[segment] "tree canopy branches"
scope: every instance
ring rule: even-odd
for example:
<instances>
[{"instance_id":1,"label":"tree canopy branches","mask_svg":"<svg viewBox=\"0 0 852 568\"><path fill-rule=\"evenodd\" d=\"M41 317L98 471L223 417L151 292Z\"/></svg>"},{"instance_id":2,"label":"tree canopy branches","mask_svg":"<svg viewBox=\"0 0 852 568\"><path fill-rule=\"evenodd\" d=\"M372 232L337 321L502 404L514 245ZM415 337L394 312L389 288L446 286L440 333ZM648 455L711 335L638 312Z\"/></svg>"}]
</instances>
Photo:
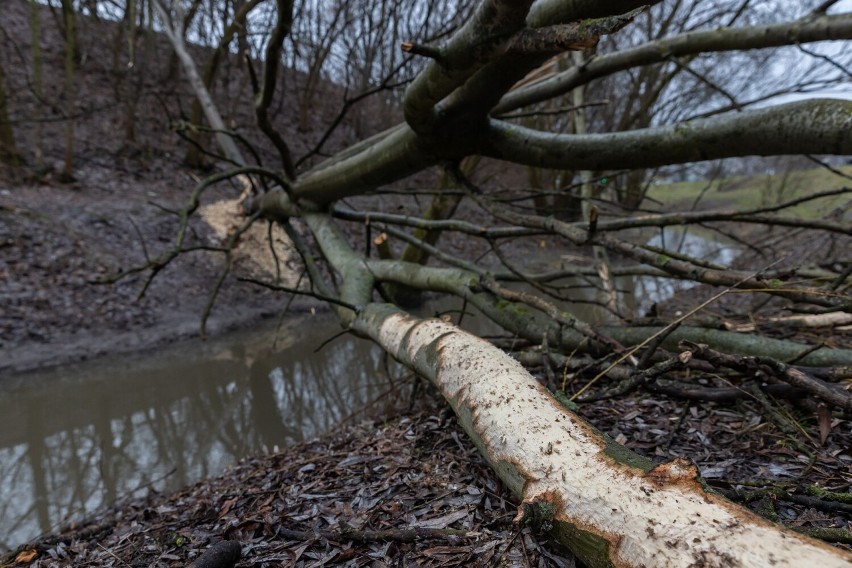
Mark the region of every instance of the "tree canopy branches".
<instances>
[{"instance_id":1,"label":"tree canopy branches","mask_svg":"<svg viewBox=\"0 0 852 568\"><path fill-rule=\"evenodd\" d=\"M663 375L716 364L725 369L771 376L822 404L847 413L852 404L849 393L801 366L852 367L852 351L696 325L686 320L726 294L743 291L768 297L781 310L795 309L813 315L851 311L848 259L833 256L818 266L779 266L779 259L758 259L741 268L648 241L646 229L714 223L719 232L738 222L818 231L842 244L849 243L848 212L839 207L826 220L774 213L819 200L844 199L846 187L733 210L641 211L650 183L642 170L735 157L810 154L852 155L852 102L821 97L750 109L738 101L741 95L769 96L767 90L730 88L696 64L700 54L751 50L852 38L850 15L811 15L797 20L721 29L721 24L739 21L747 4L715 3L705 14L693 3L645 7L639 2L481 0L471 17L440 43L405 38L403 52L426 59L399 102L403 121L301 172L293 165L287 142L274 130L268 114L281 46L296 15L291 3L278 0L278 17L267 47L263 88L255 78L256 121L281 155L283 173L271 175L257 167L249 173L280 186L251 197L249 222L262 217L282 224L303 259L317 297L329 302L345 327L373 339L401 361L434 381L499 474L525 501L519 520L535 506L550 507L558 535L591 565L677 563L696 558L754 563L773 561L793 566L807 556L827 565L843 565L845 556L781 531L709 493L697 482L695 468L681 459L655 467L600 436L501 353L446 322L421 321L395 307L406 290L437 292L463 299L513 337L568 358L579 352L616 358L573 396L574 400L613 369L630 363L628 390L645 384L664 392ZM674 321L640 324L620 304L625 294L614 281L619 275L644 271L723 289ZM439 164L444 175L431 205L420 215L396 212L370 193ZM475 166L459 167L467 156L494 157L511 190L523 185L517 172L525 172L531 192L501 202L489 182L474 181ZM612 317L584 322L565 305L565 274L600 292L588 301L605 306ZM680 96L699 105L721 99L736 111L687 121L664 119L687 114L667 90L680 84ZM530 243L572 253L577 261L549 271L531 268ZM604 34L636 33L634 47L598 55L592 51ZM585 91L615 74L623 74L622 86L595 100ZM542 110L516 115L511 123L499 115L531 104ZM443 247L437 242L443 232L462 238L463 245ZM419 256L393 251L388 238L420 250ZM770 385L750 384L743 389L762 401ZM513 415L536 417L536 430L526 432ZM759 539L759 561L742 550L752 539ZM728 532L717 530L703 515L724 517ZM620 109L589 127L587 117L616 108ZM617 171L617 189L607 194L608 171ZM510 258L501 246L510 240L522 258ZM662 514L681 526L669 531L660 520ZM453 204L442 208L438 200L453 190ZM237 164L243 160L223 143L223 151ZM373 254L373 229L383 233L375 243L380 252ZM700 533L686 526L702 517ZM554 55L567 50L582 52L569 58ZM710 29L693 29L705 16ZM567 435L565 455L555 449ZM621 267L609 256L633 262ZM191 77L193 62L181 57ZM358 196L358 206L339 201ZM363 230L365 247L353 236ZM602 486L600 472L612 478Z\"/></svg>"}]
</instances>

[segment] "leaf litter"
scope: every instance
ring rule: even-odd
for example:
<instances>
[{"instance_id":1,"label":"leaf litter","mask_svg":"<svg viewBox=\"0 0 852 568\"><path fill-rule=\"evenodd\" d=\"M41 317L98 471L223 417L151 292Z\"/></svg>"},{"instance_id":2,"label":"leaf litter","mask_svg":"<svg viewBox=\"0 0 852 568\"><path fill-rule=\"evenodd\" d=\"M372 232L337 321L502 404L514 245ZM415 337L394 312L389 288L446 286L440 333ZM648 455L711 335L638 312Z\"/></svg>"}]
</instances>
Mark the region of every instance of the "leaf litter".
<instances>
[{"instance_id":1,"label":"leaf litter","mask_svg":"<svg viewBox=\"0 0 852 568\"><path fill-rule=\"evenodd\" d=\"M218 476L166 495L153 493L144 499L132 500L76 526L19 548L3 561L19 558L20 564L35 567L74 566L166 567L185 566L197 560L208 548L224 540L236 540L242 548L237 567L403 566L441 567L464 566L575 567L574 557L527 528L513 524L517 503L465 436L446 406L428 401L424 410L381 422L344 427L320 439L294 446L274 454L247 459Z\"/></svg>"}]
</instances>

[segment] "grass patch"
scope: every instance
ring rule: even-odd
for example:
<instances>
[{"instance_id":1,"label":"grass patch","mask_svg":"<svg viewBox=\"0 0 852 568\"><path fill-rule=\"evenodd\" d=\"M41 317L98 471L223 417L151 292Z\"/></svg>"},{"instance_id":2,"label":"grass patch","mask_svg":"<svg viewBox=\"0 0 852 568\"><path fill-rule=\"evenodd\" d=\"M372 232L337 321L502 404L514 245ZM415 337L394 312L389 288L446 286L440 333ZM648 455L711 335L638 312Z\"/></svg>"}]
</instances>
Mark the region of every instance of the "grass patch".
<instances>
[{"instance_id":1,"label":"grass patch","mask_svg":"<svg viewBox=\"0 0 852 568\"><path fill-rule=\"evenodd\" d=\"M794 199L829 190L852 186L852 180L836 174L824 168L815 168L787 172L771 175L746 176L656 185L649 187L648 197L663 204L664 209L682 210L690 208L700 195L699 208L732 208L742 210L775 205ZM849 208L850 193L820 199L804 203L784 211L784 215L795 215L804 218L818 218L839 207ZM852 176L852 165L836 168L847 175Z\"/></svg>"}]
</instances>

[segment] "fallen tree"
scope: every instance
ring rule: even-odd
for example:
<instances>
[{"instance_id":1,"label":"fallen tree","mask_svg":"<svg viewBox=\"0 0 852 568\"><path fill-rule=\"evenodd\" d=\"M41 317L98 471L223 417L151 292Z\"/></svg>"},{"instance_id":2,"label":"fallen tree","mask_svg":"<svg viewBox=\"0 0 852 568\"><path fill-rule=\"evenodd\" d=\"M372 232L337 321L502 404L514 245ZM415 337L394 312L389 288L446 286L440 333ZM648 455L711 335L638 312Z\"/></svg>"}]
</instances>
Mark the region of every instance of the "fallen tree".
<instances>
[{"instance_id":1,"label":"fallen tree","mask_svg":"<svg viewBox=\"0 0 852 568\"><path fill-rule=\"evenodd\" d=\"M194 249L185 244L186 223L210 183L241 175L256 187L245 223L216 250L229 256L242 231L260 218L281 224L302 258L311 288L290 290L270 281L265 285L326 300L347 329L373 339L394 357L433 382L450 402L462 425L503 480L524 501L517 519L549 532L591 566L801 566L847 566L852 556L770 523L705 488L694 465L684 458L657 465L603 436L558 401L513 359L493 346L443 321L417 319L378 297L391 298L388 285L453 295L472 305L511 334L533 345L566 353L616 354L614 366L645 350L650 361L658 348L678 351L679 340L706 343L722 351L765 358L761 363L800 379L794 385L822 403L849 410L850 394L824 377L799 375L812 372L784 365L852 367L852 351L758 337L721 330L681 326L683 319L658 327L602 326L580 320L564 310L556 276L527 270L502 256L499 239L542 234L575 246L591 245L622 254L654 273L724 287L768 295L826 312L850 311L846 267L801 284L791 270L735 270L610 234L620 228L598 221L597 212L577 223L516 210L473 183L457 164L468 155L485 155L537 167L596 170L648 167L744 155L852 154L852 102L835 100L810 100L670 125L604 134L546 132L510 124L497 115L577 87L597 76L658 61L640 48L616 62L601 61L587 77L581 67L537 85L509 89L562 50L592 47L602 35L625 29L643 10L640 2L524 2L483 1L470 19L442 47L407 43L404 50L432 60L409 86L403 103L406 122L356 145L294 177L289 152L280 136L272 140L286 166L282 172L246 164L232 143L221 144L228 160L242 166L198 185L181 219L181 234L173 247L147 265L154 275L178 255ZM502 272L443 250L432 242L398 231L391 233L443 264L428 266L355 250L338 218L357 218L361 212L337 208L338 200L367 193L436 164L445 164L457 190L489 216L488 224L432 218L414 223L418 228L458 232L482 240L499 259ZM706 34L655 45L678 55L852 38L848 16L816 16L710 40ZM268 133L269 86L275 75L267 64L264 77L254 78L259 127ZM266 53L274 57L292 19L292 2L277 1L278 20ZM589 273L608 279L609 269L599 258L593 264L566 268L561 275ZM201 81L193 81L211 125L223 124ZM636 223L684 224L712 220L711 216L660 217ZM818 228L847 239L850 230L840 221L825 220ZM410 219L379 213L383 230L412 223ZM670 368L689 366L693 352L708 352L699 346L682 352ZM754 222L772 224L765 211L752 211ZM198 76L184 50L181 59L190 76ZM366 211L362 221L369 229L374 222Z\"/></svg>"},{"instance_id":2,"label":"fallen tree","mask_svg":"<svg viewBox=\"0 0 852 568\"><path fill-rule=\"evenodd\" d=\"M555 400L517 361L480 339L444 322L414 318L391 306L371 304L356 319L353 326L376 341L398 359L435 383L454 409L462 426L507 486L523 501L516 520L530 523L567 545L589 566L847 566L851 556L789 530L780 528L703 487L696 466L683 458L659 465L608 439Z\"/></svg>"}]
</instances>

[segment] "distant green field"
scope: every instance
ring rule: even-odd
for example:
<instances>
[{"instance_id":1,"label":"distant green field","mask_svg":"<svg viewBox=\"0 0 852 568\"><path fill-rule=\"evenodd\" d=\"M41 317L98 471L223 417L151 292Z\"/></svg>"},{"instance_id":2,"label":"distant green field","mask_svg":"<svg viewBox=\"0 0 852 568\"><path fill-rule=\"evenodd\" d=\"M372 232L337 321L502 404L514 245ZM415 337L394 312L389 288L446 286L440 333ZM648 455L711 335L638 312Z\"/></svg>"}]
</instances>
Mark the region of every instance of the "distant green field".
<instances>
[{"instance_id":1,"label":"distant green field","mask_svg":"<svg viewBox=\"0 0 852 568\"><path fill-rule=\"evenodd\" d=\"M668 184L652 185L648 192L649 198L659 202L667 209L688 209L700 197L700 207L750 209L773 205L821 192L846 187L852 188L852 180L836 174L824 168L816 168L778 174L747 177L743 176L706 181L680 182ZM839 207L849 209L852 202L852 192L846 194L810 201L784 211L785 214L811 218L820 217ZM836 168L847 175L852 176L852 165Z\"/></svg>"}]
</instances>

